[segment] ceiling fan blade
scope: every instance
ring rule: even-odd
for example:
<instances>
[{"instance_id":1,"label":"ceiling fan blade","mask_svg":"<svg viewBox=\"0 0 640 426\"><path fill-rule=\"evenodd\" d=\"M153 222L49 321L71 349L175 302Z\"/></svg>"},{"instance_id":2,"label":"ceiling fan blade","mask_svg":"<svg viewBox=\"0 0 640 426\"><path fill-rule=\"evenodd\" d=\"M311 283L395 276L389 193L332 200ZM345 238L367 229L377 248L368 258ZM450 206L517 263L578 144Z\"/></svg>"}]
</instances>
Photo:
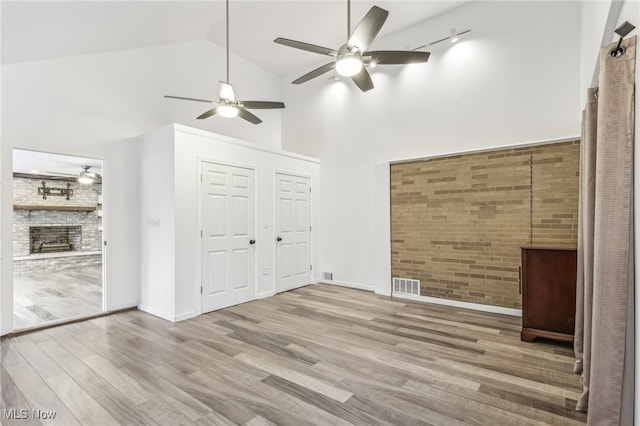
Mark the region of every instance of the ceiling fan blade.
<instances>
[{"instance_id":1,"label":"ceiling fan blade","mask_svg":"<svg viewBox=\"0 0 640 426\"><path fill-rule=\"evenodd\" d=\"M262 122L262 120L252 113L247 110L243 108L239 108L238 111L238 116L254 124L258 124Z\"/></svg>"},{"instance_id":2,"label":"ceiling fan blade","mask_svg":"<svg viewBox=\"0 0 640 426\"><path fill-rule=\"evenodd\" d=\"M322 54L332 56L337 56L338 52L336 50L324 47L302 42L284 38L279 37L274 40L275 43L307 51L314 53Z\"/></svg>"},{"instance_id":3,"label":"ceiling fan blade","mask_svg":"<svg viewBox=\"0 0 640 426\"><path fill-rule=\"evenodd\" d=\"M374 5L367 13L356 27L350 37L347 43L347 47L350 49L357 47L360 52L365 51L377 35L388 17L389 12Z\"/></svg>"},{"instance_id":4,"label":"ceiling fan blade","mask_svg":"<svg viewBox=\"0 0 640 426\"><path fill-rule=\"evenodd\" d=\"M370 75L364 66L361 71L357 74L351 77L355 84L359 87L361 91L365 92L374 88L373 82Z\"/></svg>"},{"instance_id":5,"label":"ceiling fan blade","mask_svg":"<svg viewBox=\"0 0 640 426\"><path fill-rule=\"evenodd\" d=\"M285 108L285 104L282 102L260 101L239 101L245 108L250 109L276 109Z\"/></svg>"},{"instance_id":6,"label":"ceiling fan blade","mask_svg":"<svg viewBox=\"0 0 640 426\"><path fill-rule=\"evenodd\" d=\"M371 62L376 64L389 65L393 65L419 63L427 62L431 52L403 51L371 51L363 53L363 56L372 56Z\"/></svg>"},{"instance_id":7,"label":"ceiling fan blade","mask_svg":"<svg viewBox=\"0 0 640 426\"><path fill-rule=\"evenodd\" d=\"M56 176L63 176L78 177L78 174L72 174L60 172L48 171L44 171L47 175Z\"/></svg>"},{"instance_id":8,"label":"ceiling fan blade","mask_svg":"<svg viewBox=\"0 0 640 426\"><path fill-rule=\"evenodd\" d=\"M216 114L217 110L217 107L215 107L209 110L197 117L197 119L205 119L212 116Z\"/></svg>"},{"instance_id":9,"label":"ceiling fan blade","mask_svg":"<svg viewBox=\"0 0 640 426\"><path fill-rule=\"evenodd\" d=\"M228 83L220 81L219 84L219 95L220 99L225 99L231 101L232 103L235 102L235 96L234 91L232 86Z\"/></svg>"},{"instance_id":10,"label":"ceiling fan blade","mask_svg":"<svg viewBox=\"0 0 640 426\"><path fill-rule=\"evenodd\" d=\"M300 84L310 80L328 72L335 68L335 62L331 62L320 67L300 77L292 82L292 84Z\"/></svg>"},{"instance_id":11,"label":"ceiling fan blade","mask_svg":"<svg viewBox=\"0 0 640 426\"><path fill-rule=\"evenodd\" d=\"M213 101L201 99L184 97L173 96L169 95L166 95L163 97L168 98L182 100L194 101L208 103L212 103Z\"/></svg>"}]
</instances>

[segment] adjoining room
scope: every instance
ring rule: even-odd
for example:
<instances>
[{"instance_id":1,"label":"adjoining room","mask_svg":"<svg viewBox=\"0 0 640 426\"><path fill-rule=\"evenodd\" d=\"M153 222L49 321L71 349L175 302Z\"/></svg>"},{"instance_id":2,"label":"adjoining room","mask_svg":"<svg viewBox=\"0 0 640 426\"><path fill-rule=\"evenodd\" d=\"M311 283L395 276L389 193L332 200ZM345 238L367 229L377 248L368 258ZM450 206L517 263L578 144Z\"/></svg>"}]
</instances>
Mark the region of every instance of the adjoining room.
<instances>
[{"instance_id":1,"label":"adjoining room","mask_svg":"<svg viewBox=\"0 0 640 426\"><path fill-rule=\"evenodd\" d=\"M15 149L13 153L13 226L14 330L20 330L77 319L97 314L103 311L102 267L103 263L102 248L102 161L92 159Z\"/></svg>"}]
</instances>

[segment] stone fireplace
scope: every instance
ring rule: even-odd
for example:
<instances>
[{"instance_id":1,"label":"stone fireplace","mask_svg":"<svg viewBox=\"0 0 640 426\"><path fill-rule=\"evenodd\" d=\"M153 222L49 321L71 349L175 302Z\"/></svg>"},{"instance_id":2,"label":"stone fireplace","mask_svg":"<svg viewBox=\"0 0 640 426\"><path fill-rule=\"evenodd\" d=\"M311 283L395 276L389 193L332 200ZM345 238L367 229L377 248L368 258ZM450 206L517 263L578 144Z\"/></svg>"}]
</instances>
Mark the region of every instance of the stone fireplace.
<instances>
[{"instance_id":1,"label":"stone fireplace","mask_svg":"<svg viewBox=\"0 0 640 426\"><path fill-rule=\"evenodd\" d=\"M81 226L29 226L30 242L30 254L39 253L67 252L81 249L82 245L82 230Z\"/></svg>"}]
</instances>

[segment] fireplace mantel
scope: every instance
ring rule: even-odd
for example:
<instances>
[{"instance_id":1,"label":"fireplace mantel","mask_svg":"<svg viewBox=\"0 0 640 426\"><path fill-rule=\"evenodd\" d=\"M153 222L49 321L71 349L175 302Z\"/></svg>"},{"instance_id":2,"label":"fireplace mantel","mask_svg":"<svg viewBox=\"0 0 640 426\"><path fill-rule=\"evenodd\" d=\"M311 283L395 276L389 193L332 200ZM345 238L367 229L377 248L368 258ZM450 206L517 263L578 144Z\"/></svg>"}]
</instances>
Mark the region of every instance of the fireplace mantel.
<instances>
[{"instance_id":1,"label":"fireplace mantel","mask_svg":"<svg viewBox=\"0 0 640 426\"><path fill-rule=\"evenodd\" d=\"M58 211L73 211L88 212L96 210L96 206L83 206L61 205L36 205L18 204L14 204L13 207L14 210L28 210L30 211L35 210Z\"/></svg>"}]
</instances>

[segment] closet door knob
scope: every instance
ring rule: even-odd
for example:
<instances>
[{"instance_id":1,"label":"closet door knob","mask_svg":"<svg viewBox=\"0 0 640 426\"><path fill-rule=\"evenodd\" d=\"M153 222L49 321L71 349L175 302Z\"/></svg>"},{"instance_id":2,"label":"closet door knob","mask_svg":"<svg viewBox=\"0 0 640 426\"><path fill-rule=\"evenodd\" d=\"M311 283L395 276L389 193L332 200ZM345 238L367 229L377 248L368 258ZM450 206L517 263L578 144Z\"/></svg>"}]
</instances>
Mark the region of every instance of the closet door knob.
<instances>
[{"instance_id":1,"label":"closet door knob","mask_svg":"<svg viewBox=\"0 0 640 426\"><path fill-rule=\"evenodd\" d=\"M282 238L281 237L277 237L276 240L278 242L282 241Z\"/></svg>"},{"instance_id":2,"label":"closet door knob","mask_svg":"<svg viewBox=\"0 0 640 426\"><path fill-rule=\"evenodd\" d=\"M254 245L256 241L253 239L252 238L249 242L250 245Z\"/></svg>"}]
</instances>

